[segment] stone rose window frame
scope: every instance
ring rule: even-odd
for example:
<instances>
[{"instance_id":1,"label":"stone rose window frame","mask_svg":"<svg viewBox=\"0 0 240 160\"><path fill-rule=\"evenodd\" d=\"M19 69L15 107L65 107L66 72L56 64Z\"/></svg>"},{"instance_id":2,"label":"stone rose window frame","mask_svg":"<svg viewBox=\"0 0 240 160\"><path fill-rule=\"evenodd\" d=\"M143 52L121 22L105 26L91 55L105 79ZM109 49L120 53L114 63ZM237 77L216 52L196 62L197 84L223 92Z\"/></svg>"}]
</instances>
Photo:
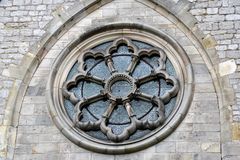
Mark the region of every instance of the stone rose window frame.
<instances>
[{"instance_id":1,"label":"stone rose window frame","mask_svg":"<svg viewBox=\"0 0 240 160\"><path fill-rule=\"evenodd\" d=\"M175 130L175 129L185 116L192 100L194 87L192 66L188 57L183 49L174 39L162 32L156 30L152 28L136 24L132 25L126 24L114 24L114 25L97 28L81 36L64 50L55 62L51 72L47 87L47 95L50 113L54 122L63 134L74 143L84 148L97 152L109 154L120 154L129 153L144 149L159 142ZM143 42L146 42L163 50L167 57L171 62L176 72L178 80L178 93L176 105L174 110L166 120L161 122L163 124L159 127L156 127L153 131L140 139L129 141L123 141L129 137L129 135L124 135L122 141L117 141L116 136L112 135L112 141L108 142L97 139L86 134L80 129L76 125L69 117L64 106L63 97L68 97L71 93L66 94L66 79L72 67L83 53L94 47L109 41L124 40L124 43L128 43L128 38ZM111 67L111 60L107 64ZM131 66L128 70L131 71ZM128 74L126 79L129 79ZM74 101L73 96L71 101ZM130 109L127 110L130 114ZM100 82L96 79L97 82Z\"/></svg>"}]
</instances>

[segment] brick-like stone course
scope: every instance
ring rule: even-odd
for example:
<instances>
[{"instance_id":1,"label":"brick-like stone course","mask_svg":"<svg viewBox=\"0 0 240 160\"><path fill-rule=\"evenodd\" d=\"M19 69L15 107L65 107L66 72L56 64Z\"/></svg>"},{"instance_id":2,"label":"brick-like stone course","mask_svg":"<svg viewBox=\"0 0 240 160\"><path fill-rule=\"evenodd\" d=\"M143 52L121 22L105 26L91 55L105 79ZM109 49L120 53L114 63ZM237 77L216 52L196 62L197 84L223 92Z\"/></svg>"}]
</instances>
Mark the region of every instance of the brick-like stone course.
<instances>
[{"instance_id":1,"label":"brick-like stone course","mask_svg":"<svg viewBox=\"0 0 240 160\"><path fill-rule=\"evenodd\" d=\"M67 8L73 4L75 0L53 0L55 1L49 0L45 1L37 0L30 1L28 0L11 0L13 1L6 0L2 0L0 3L0 63L2 63L0 66L0 73L2 73L4 69L8 68L11 63L15 65L19 64L23 56L28 50L29 46L33 44L38 41L45 31L44 28L47 23L52 19L52 12L57 8L63 4ZM3 111L9 94L8 90L12 87L8 84L13 82L12 80L0 74L0 99L1 103L0 107ZM0 117L2 117L4 113L0 113ZM1 120L0 124L2 124Z\"/></svg>"}]
</instances>

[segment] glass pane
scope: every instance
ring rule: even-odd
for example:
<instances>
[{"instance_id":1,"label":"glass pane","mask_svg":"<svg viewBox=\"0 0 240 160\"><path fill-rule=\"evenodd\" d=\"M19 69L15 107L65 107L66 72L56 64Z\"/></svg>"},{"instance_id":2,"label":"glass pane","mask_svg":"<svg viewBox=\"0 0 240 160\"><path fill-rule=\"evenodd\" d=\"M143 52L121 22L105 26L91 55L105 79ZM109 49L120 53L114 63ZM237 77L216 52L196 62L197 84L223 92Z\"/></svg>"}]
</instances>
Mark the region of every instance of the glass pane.
<instances>
[{"instance_id":1,"label":"glass pane","mask_svg":"<svg viewBox=\"0 0 240 160\"><path fill-rule=\"evenodd\" d=\"M122 81L118 81L112 84L111 89L111 94L117 97L121 97L126 96L131 92L131 88L132 88L130 83L126 81L120 80Z\"/></svg>"},{"instance_id":2,"label":"glass pane","mask_svg":"<svg viewBox=\"0 0 240 160\"><path fill-rule=\"evenodd\" d=\"M106 78L110 77L110 73L109 70L104 61L101 61L101 62L97 64L89 71L91 74L91 75L96 76L103 79L108 79Z\"/></svg>"},{"instance_id":3,"label":"glass pane","mask_svg":"<svg viewBox=\"0 0 240 160\"><path fill-rule=\"evenodd\" d=\"M140 100L133 100L131 103L132 108L134 113L137 117L138 119L142 119L144 117L149 113L152 108L152 104L151 103Z\"/></svg>"},{"instance_id":4,"label":"glass pane","mask_svg":"<svg viewBox=\"0 0 240 160\"><path fill-rule=\"evenodd\" d=\"M105 110L106 112L108 105L109 107L109 102L107 101L100 101L93 103L88 106L88 111L98 119L102 118L103 113L105 113Z\"/></svg>"},{"instance_id":5,"label":"glass pane","mask_svg":"<svg viewBox=\"0 0 240 160\"><path fill-rule=\"evenodd\" d=\"M68 100L64 100L64 105L66 109L68 115L73 121L74 112L75 114L74 109L74 105Z\"/></svg>"},{"instance_id":6,"label":"glass pane","mask_svg":"<svg viewBox=\"0 0 240 160\"><path fill-rule=\"evenodd\" d=\"M166 64L166 70L168 74L172 76L176 76L176 72L172 64L169 59L167 59Z\"/></svg>"},{"instance_id":7,"label":"glass pane","mask_svg":"<svg viewBox=\"0 0 240 160\"><path fill-rule=\"evenodd\" d=\"M108 128L109 126L112 130L114 134L119 135L124 131L125 128L126 130L126 126L127 127L131 124L122 125L118 126L120 125L110 125L112 124L108 125Z\"/></svg>"},{"instance_id":8,"label":"glass pane","mask_svg":"<svg viewBox=\"0 0 240 160\"><path fill-rule=\"evenodd\" d=\"M82 93L82 88L83 82L79 82L76 87L75 87L69 90L72 92L73 92L78 99L81 100L83 96Z\"/></svg>"},{"instance_id":9,"label":"glass pane","mask_svg":"<svg viewBox=\"0 0 240 160\"><path fill-rule=\"evenodd\" d=\"M119 124L121 125L126 123L130 123L130 122L127 111L126 110L124 106L122 105L117 105L116 109L115 109L110 117L109 122L111 124Z\"/></svg>"},{"instance_id":10,"label":"glass pane","mask_svg":"<svg viewBox=\"0 0 240 160\"><path fill-rule=\"evenodd\" d=\"M78 68L79 64L77 63L75 63L71 69L67 77L67 80L69 80L78 73Z\"/></svg>"},{"instance_id":11,"label":"glass pane","mask_svg":"<svg viewBox=\"0 0 240 160\"><path fill-rule=\"evenodd\" d=\"M132 54L131 50L130 52L128 48L125 44L121 44L120 47L119 45L117 51L113 53L113 56L118 55L131 55Z\"/></svg>"},{"instance_id":12,"label":"glass pane","mask_svg":"<svg viewBox=\"0 0 240 160\"><path fill-rule=\"evenodd\" d=\"M92 82L84 82L83 87L83 97L87 98L95 95L100 94L100 91L103 90L103 86L97 84Z\"/></svg>"},{"instance_id":13,"label":"glass pane","mask_svg":"<svg viewBox=\"0 0 240 160\"><path fill-rule=\"evenodd\" d=\"M143 57L144 62L149 64L151 67L156 68L159 66L159 56L156 56L154 55L150 57L145 57L147 56Z\"/></svg>"},{"instance_id":14,"label":"glass pane","mask_svg":"<svg viewBox=\"0 0 240 160\"><path fill-rule=\"evenodd\" d=\"M150 74L152 69L148 64L143 61L140 61L140 62L136 67L133 73L133 77L135 78L139 78Z\"/></svg>"},{"instance_id":15,"label":"glass pane","mask_svg":"<svg viewBox=\"0 0 240 160\"><path fill-rule=\"evenodd\" d=\"M83 107L82 113L82 117L81 122L87 122L90 121L95 122L98 120L92 115L91 115L87 109L87 107L85 107L84 109Z\"/></svg>"},{"instance_id":16,"label":"glass pane","mask_svg":"<svg viewBox=\"0 0 240 160\"><path fill-rule=\"evenodd\" d=\"M132 60L131 56L117 56L112 58L113 60L114 66L117 71L122 73L126 71L131 62L131 58Z\"/></svg>"},{"instance_id":17,"label":"glass pane","mask_svg":"<svg viewBox=\"0 0 240 160\"><path fill-rule=\"evenodd\" d=\"M150 95L153 95L158 96L159 94L159 89L160 91L159 86L159 82L157 81L150 81L150 82L143 84L139 87L139 90L144 93L146 93Z\"/></svg>"}]
</instances>

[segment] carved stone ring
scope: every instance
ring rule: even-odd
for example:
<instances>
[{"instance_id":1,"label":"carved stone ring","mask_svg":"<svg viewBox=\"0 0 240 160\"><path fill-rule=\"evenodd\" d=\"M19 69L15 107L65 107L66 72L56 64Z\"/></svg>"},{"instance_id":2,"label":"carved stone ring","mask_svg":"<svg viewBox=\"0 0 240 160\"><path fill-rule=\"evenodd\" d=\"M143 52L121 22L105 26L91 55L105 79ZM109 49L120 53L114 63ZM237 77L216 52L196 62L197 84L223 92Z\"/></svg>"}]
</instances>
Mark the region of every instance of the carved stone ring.
<instances>
[{"instance_id":1,"label":"carved stone ring","mask_svg":"<svg viewBox=\"0 0 240 160\"><path fill-rule=\"evenodd\" d=\"M166 70L166 60L167 58L165 52L161 49L157 48L145 49L138 49L128 38L121 38L114 41L110 47L108 47L106 51L100 51L86 50L78 59L78 65L79 63L78 73L69 80L64 83L63 90L64 97L70 101L75 107L74 111L75 111L73 120L76 127L84 131L91 131L99 130L106 135L109 140L115 143L125 141L138 130L151 130L155 129L163 124L165 120L165 106L172 98L176 96L179 90L179 81L174 77L169 75ZM117 105L124 105L130 120L130 125L125 128L121 134L115 134L108 125L110 116L111 116ZM131 103L134 99L149 102L157 106L156 114L158 119L152 120L142 120L138 119L132 108ZM82 121L83 117L83 109L93 103L105 99L109 99L110 103L103 115L96 121ZM131 76L142 57L149 57L156 54L159 57L158 62L158 67L154 68L149 75L143 76L137 79ZM112 76L105 79L90 74L85 68L85 61L88 57L95 59L103 59ZM139 86L157 79L163 79L167 83L172 85L172 88L160 96L155 96L144 93L139 90ZM130 64L124 72L120 72L114 67L114 63L112 57L120 45L125 45L132 54L132 59ZM102 85L104 89L88 98L79 99L71 89L77 86L82 81L86 81Z\"/></svg>"}]
</instances>

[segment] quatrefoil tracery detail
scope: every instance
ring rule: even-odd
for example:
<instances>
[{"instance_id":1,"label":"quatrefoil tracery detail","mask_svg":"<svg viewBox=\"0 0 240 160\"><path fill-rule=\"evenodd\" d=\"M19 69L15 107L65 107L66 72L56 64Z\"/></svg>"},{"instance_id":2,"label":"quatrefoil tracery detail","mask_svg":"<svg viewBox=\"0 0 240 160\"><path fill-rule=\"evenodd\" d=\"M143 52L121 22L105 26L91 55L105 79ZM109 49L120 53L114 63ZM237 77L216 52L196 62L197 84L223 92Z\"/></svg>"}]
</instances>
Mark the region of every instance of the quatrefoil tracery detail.
<instances>
[{"instance_id":1,"label":"quatrefoil tracery detail","mask_svg":"<svg viewBox=\"0 0 240 160\"><path fill-rule=\"evenodd\" d=\"M153 47L149 49L138 49L128 38L121 38L114 41L113 44L104 51L97 51L89 50L81 54L78 59L78 73L69 80L64 83L63 92L64 97L70 101L74 106L74 112L75 110L73 121L76 127L77 127L84 131L101 130L107 137L107 138L113 142L121 142L126 140L138 130L145 130L147 129L152 130L157 128L163 124L166 118L165 115L165 105L174 97L178 94L179 88L178 80L173 76L169 75L166 70L166 63L167 57L165 53L162 49ZM115 134L108 125L110 117L114 110L118 104L122 104L126 110L131 124L125 128L121 134ZM132 109L131 102L133 99L137 99L152 103L157 106L156 114L158 118L155 120L140 120L134 113ZM83 108L93 103L105 99L110 100L110 103L103 115L96 122L90 121L85 122L81 121L83 117ZM97 94L87 98L79 99L71 90L71 88L76 87L80 81L89 81L103 86L103 89ZM119 45L123 45L127 46L132 58L131 62L125 72L120 72L114 67L114 63L111 55L117 51ZM157 79L162 79L173 86L173 87L160 96L155 96L144 93L139 90L139 86ZM157 54L158 58L158 66L152 70L150 74L141 77L137 79L132 76L134 70L142 58L143 57L150 57ZM111 75L109 78L105 79L90 74L86 68L85 61L89 57L96 59L103 59ZM117 82L122 82L124 83L123 87L127 90L124 94L118 95L112 89Z\"/></svg>"}]
</instances>

